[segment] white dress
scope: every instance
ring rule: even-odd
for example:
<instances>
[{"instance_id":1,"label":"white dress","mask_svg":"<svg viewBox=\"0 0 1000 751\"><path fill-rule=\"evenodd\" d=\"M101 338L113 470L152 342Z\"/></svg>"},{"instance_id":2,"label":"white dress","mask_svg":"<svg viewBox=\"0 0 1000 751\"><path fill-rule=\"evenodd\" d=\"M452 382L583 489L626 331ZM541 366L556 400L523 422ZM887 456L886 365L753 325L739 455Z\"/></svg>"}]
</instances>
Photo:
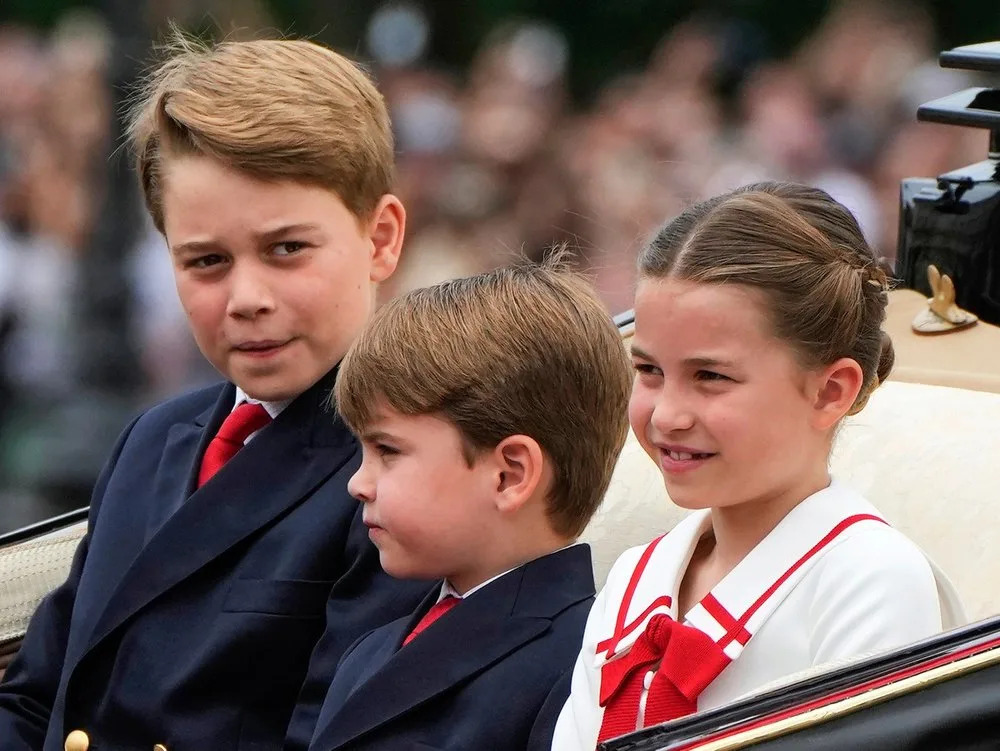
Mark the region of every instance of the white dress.
<instances>
[{"instance_id":1,"label":"white dress","mask_svg":"<svg viewBox=\"0 0 1000 751\"><path fill-rule=\"evenodd\" d=\"M965 622L954 588L914 543L884 522L876 509L857 493L835 482L797 505L707 596L690 610L684 623L706 634L724 654L724 666L696 698L698 711L722 705L786 676L820 665L904 645ZM662 613L675 620L677 595L681 580L700 537L711 527L709 510L691 513L670 532L652 543L626 551L616 562L591 611L572 678L571 694L557 721L552 749L567 751L596 748L604 713L600 703L603 666L626 655L652 617ZM645 726L640 713L635 726Z\"/></svg>"}]
</instances>

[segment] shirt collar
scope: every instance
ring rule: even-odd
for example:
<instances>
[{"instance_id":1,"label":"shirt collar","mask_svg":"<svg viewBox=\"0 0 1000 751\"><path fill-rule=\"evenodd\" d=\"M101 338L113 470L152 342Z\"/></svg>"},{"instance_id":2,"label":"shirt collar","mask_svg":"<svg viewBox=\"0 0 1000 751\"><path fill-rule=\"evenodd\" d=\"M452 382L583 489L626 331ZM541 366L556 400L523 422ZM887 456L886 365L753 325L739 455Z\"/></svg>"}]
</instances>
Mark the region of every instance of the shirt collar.
<instances>
[{"instance_id":1,"label":"shirt collar","mask_svg":"<svg viewBox=\"0 0 1000 751\"><path fill-rule=\"evenodd\" d=\"M250 397L238 386L236 386L236 394L233 409L244 401L253 404L261 404L273 420L291 403L292 399L276 401L263 401Z\"/></svg>"},{"instance_id":2,"label":"shirt collar","mask_svg":"<svg viewBox=\"0 0 1000 751\"><path fill-rule=\"evenodd\" d=\"M498 579L516 570L530 561L526 562L505 571L471 588L463 594L460 594L450 583L446 578L442 583L441 590L438 598L438 602L450 596L460 599L464 599ZM583 543L576 541L559 549L544 555L550 555Z\"/></svg>"}]
</instances>

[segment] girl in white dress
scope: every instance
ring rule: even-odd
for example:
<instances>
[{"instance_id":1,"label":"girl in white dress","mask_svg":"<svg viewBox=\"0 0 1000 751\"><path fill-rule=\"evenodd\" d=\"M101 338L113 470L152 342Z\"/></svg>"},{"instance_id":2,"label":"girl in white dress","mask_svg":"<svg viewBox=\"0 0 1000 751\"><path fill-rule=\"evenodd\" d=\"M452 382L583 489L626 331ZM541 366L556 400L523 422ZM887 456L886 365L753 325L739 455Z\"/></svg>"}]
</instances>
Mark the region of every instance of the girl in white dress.
<instances>
[{"instance_id":1,"label":"girl in white dress","mask_svg":"<svg viewBox=\"0 0 1000 751\"><path fill-rule=\"evenodd\" d=\"M819 189L766 182L705 201L665 225L640 255L632 356L635 372L629 419L636 437L661 470L671 501L693 512L668 534L620 556L590 614L568 701L556 722L554 750L594 749L598 742L726 702L780 678L817 665L912 642L958 624L963 617L948 583L912 542L890 526L864 498L830 477L827 461L840 420L859 411L893 366L893 344L880 328L885 316L887 280L850 212Z\"/></svg>"}]
</instances>

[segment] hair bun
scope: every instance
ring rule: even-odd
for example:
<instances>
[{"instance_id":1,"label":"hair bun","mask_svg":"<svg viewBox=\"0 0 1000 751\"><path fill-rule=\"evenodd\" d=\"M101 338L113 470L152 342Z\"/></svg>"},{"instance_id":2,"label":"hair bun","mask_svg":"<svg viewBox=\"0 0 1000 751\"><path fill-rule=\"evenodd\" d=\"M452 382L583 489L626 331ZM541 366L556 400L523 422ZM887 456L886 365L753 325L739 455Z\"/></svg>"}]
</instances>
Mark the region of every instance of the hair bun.
<instances>
[{"instance_id":1,"label":"hair bun","mask_svg":"<svg viewBox=\"0 0 1000 751\"><path fill-rule=\"evenodd\" d=\"M888 333L883 330L881 333L881 348L876 372L879 383L884 383L889 376L893 368L895 359L894 346L891 338Z\"/></svg>"},{"instance_id":2,"label":"hair bun","mask_svg":"<svg viewBox=\"0 0 1000 751\"><path fill-rule=\"evenodd\" d=\"M881 345L876 373L871 382L863 386L853 405L847 414L851 416L858 414L866 405L872 393L887 379L891 372L894 364L894 346L890 336L883 330L881 334Z\"/></svg>"}]
</instances>

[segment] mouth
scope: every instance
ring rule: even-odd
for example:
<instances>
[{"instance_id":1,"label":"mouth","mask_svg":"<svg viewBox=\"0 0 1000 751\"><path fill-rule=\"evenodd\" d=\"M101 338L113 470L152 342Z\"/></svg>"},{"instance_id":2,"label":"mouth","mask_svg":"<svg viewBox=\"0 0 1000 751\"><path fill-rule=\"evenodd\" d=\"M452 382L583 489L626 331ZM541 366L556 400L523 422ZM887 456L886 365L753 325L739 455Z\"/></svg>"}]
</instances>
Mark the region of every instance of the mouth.
<instances>
[{"instance_id":1,"label":"mouth","mask_svg":"<svg viewBox=\"0 0 1000 751\"><path fill-rule=\"evenodd\" d=\"M668 472L673 474L691 471L701 466L706 462L717 455L716 453L699 451L686 447L660 447L660 465L664 472Z\"/></svg>"},{"instance_id":2,"label":"mouth","mask_svg":"<svg viewBox=\"0 0 1000 751\"><path fill-rule=\"evenodd\" d=\"M233 351L246 356L257 358L264 358L272 356L283 350L292 340L288 339L286 340L255 340L242 342L233 346Z\"/></svg>"}]
</instances>

